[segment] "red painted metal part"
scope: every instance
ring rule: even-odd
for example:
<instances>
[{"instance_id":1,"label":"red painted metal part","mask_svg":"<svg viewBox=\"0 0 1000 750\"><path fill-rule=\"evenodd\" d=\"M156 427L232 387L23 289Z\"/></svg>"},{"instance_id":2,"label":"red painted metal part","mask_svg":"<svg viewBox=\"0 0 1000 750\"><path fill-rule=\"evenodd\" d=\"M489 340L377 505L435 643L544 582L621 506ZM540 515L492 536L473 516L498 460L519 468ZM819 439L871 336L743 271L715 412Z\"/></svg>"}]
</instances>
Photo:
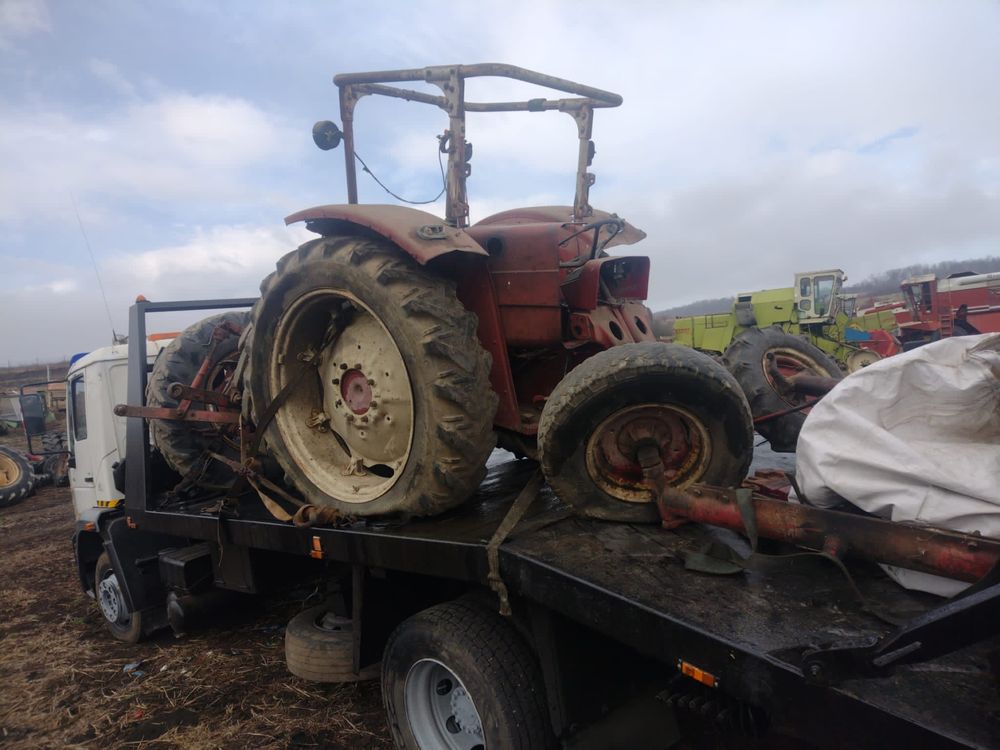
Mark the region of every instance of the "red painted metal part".
<instances>
[{"instance_id":1,"label":"red painted metal part","mask_svg":"<svg viewBox=\"0 0 1000 750\"><path fill-rule=\"evenodd\" d=\"M392 205L327 205L309 208L286 217L285 224L291 224L306 220L308 229L325 235L338 233L353 234L360 230L370 230L385 237L397 245L421 264L448 253L457 252L486 256L486 251L463 230L447 226L440 218L429 213L408 207Z\"/></svg>"},{"instance_id":2,"label":"red painted metal part","mask_svg":"<svg viewBox=\"0 0 1000 750\"><path fill-rule=\"evenodd\" d=\"M358 414L365 414L371 406L372 400L372 389L367 376L361 371L357 369L352 369L345 372L341 377L340 387L342 398L353 413Z\"/></svg>"},{"instance_id":3,"label":"red painted metal part","mask_svg":"<svg viewBox=\"0 0 1000 750\"><path fill-rule=\"evenodd\" d=\"M1000 540L971 535L948 530L899 524L877 518L823 509L769 498L754 493L752 500L758 536L791 543L815 550L839 550L841 554L971 582L977 581L1000 560ZM679 520L704 523L745 533L744 523L733 491L701 485L684 492L667 486L662 488L658 505L664 525L675 526Z\"/></svg>"},{"instance_id":4,"label":"red painted metal part","mask_svg":"<svg viewBox=\"0 0 1000 750\"><path fill-rule=\"evenodd\" d=\"M238 424L241 413L237 410L232 411L187 410L183 411L179 408L135 406L120 404L114 407L114 415L126 417L140 417L146 419L158 419L193 422L204 422L216 424Z\"/></svg>"},{"instance_id":5,"label":"red painted metal part","mask_svg":"<svg viewBox=\"0 0 1000 750\"><path fill-rule=\"evenodd\" d=\"M859 342L860 348L869 350L874 352L882 358L886 358L895 355L902 351L899 341L888 331L880 329L867 331L870 340Z\"/></svg>"}]
</instances>

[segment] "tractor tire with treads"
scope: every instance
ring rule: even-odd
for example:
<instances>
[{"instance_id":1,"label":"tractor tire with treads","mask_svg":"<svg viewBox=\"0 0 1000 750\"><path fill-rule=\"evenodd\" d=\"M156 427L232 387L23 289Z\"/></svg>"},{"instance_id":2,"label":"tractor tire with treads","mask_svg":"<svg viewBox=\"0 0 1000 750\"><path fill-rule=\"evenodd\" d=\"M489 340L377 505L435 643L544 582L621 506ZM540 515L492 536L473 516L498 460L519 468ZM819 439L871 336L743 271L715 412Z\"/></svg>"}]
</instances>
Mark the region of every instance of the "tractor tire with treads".
<instances>
[{"instance_id":1,"label":"tractor tire with treads","mask_svg":"<svg viewBox=\"0 0 1000 750\"><path fill-rule=\"evenodd\" d=\"M261 298L252 310L253 333L245 378L254 418L292 382L287 399L263 429L269 451L308 502L358 516L393 514L424 516L437 514L464 501L481 482L495 439L492 427L497 401L489 381L491 359L477 338L477 317L458 302L452 282L419 265L385 238L333 237L310 241L278 261L277 270L261 283Z\"/></svg>"},{"instance_id":2,"label":"tractor tire with treads","mask_svg":"<svg viewBox=\"0 0 1000 750\"><path fill-rule=\"evenodd\" d=\"M231 468L207 455L213 452L239 461L239 449L235 439L226 437L222 428L206 423L154 419L149 421L152 442L172 470L204 487L225 487L231 484L235 476ZM172 383L192 384L210 349L214 332L219 325L229 323L241 329L247 325L248 312L227 312L204 318L185 329L158 354L148 381L146 393L148 406L176 408L179 401L168 393ZM220 340L213 353L207 378L202 388L218 389L227 381L235 366L239 336L231 334ZM191 408L201 410L215 408L196 401Z\"/></svg>"},{"instance_id":3,"label":"tractor tire with treads","mask_svg":"<svg viewBox=\"0 0 1000 750\"><path fill-rule=\"evenodd\" d=\"M654 522L659 518L652 491L643 478L636 453L639 440L652 440L657 446L671 485L683 487L697 481L720 486L737 486L745 476L752 457L753 444L750 410L735 378L709 356L680 345L650 342L617 346L594 355L572 370L555 388L544 406L537 435L542 469L548 483L560 498L582 515L598 519L631 522Z\"/></svg>"},{"instance_id":4,"label":"tractor tire with treads","mask_svg":"<svg viewBox=\"0 0 1000 750\"><path fill-rule=\"evenodd\" d=\"M786 376L800 372L824 377L841 378L843 374L835 361L805 339L788 333L776 326L761 329L751 328L740 334L728 347L723 358L723 364L736 379L747 397L754 419L786 410L803 403L805 397L783 397L776 389L767 372L767 353L775 354ZM769 441L774 452L794 452L798 436L806 417L806 411L800 411L756 424L756 430Z\"/></svg>"},{"instance_id":5,"label":"tractor tire with treads","mask_svg":"<svg viewBox=\"0 0 1000 750\"><path fill-rule=\"evenodd\" d=\"M30 462L16 450L0 445L0 506L12 504L30 495L34 489L36 478Z\"/></svg>"}]
</instances>

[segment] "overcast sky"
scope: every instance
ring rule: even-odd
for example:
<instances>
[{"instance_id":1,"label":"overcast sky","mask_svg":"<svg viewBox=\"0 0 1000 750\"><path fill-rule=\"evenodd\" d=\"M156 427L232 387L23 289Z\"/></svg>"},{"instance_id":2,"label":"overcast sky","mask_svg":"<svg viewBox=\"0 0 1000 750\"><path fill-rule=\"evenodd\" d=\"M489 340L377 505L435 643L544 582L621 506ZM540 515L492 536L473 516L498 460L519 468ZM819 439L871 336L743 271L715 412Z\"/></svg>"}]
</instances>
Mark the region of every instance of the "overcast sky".
<instances>
[{"instance_id":1,"label":"overcast sky","mask_svg":"<svg viewBox=\"0 0 1000 750\"><path fill-rule=\"evenodd\" d=\"M126 331L128 303L139 293L151 299L251 296L276 259L310 236L301 228L285 228L283 216L310 205L346 202L342 152L320 152L310 141L313 121L338 118L334 73L453 63L507 62L622 93L624 106L596 113L593 206L621 214L649 235L635 250L653 258L652 309L753 289L789 285L794 271L841 266L853 279L914 262L1000 253L1000 5L996 2L585 2L271 2L0 0L0 365L54 358L108 344L111 327L87 247L93 250L115 329ZM576 127L566 115L516 113L497 119L469 116L469 138L476 146L470 189L473 220L509 206L572 203ZM357 108L358 150L383 181L414 200L433 197L440 188L434 136L447 124L443 114L417 105L366 100ZM479 79L469 84L469 98L544 95ZM366 175L360 174L362 202L392 202Z\"/></svg>"}]
</instances>

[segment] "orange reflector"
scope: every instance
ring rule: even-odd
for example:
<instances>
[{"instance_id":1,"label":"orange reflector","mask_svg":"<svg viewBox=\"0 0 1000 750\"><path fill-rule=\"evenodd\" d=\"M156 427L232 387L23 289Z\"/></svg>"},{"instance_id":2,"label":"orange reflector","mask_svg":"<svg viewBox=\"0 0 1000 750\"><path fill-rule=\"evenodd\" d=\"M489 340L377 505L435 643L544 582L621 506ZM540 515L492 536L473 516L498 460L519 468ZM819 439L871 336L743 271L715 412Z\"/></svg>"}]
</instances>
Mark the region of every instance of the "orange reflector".
<instances>
[{"instance_id":1,"label":"orange reflector","mask_svg":"<svg viewBox=\"0 0 1000 750\"><path fill-rule=\"evenodd\" d=\"M317 559L322 559L324 554L323 552L320 538L317 536L312 536L312 548L310 552L310 557Z\"/></svg>"},{"instance_id":2,"label":"orange reflector","mask_svg":"<svg viewBox=\"0 0 1000 750\"><path fill-rule=\"evenodd\" d=\"M83 530L88 532L96 530L96 524L93 522L86 522L83 527Z\"/></svg>"},{"instance_id":3,"label":"orange reflector","mask_svg":"<svg viewBox=\"0 0 1000 750\"><path fill-rule=\"evenodd\" d=\"M160 332L147 335L148 340L153 342L157 341L170 340L180 336L180 332Z\"/></svg>"},{"instance_id":4,"label":"orange reflector","mask_svg":"<svg viewBox=\"0 0 1000 750\"><path fill-rule=\"evenodd\" d=\"M683 660L678 660L678 668L681 673L701 683L713 688L718 686L718 679L713 675Z\"/></svg>"}]
</instances>

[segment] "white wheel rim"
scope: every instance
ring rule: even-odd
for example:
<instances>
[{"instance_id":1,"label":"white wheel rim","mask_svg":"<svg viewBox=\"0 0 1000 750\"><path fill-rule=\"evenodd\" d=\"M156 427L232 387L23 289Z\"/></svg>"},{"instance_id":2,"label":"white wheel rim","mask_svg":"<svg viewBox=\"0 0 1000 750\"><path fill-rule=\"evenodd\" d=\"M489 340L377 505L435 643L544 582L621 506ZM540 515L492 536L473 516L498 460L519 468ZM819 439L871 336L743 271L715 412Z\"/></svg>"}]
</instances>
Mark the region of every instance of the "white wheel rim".
<instances>
[{"instance_id":1,"label":"white wheel rim","mask_svg":"<svg viewBox=\"0 0 1000 750\"><path fill-rule=\"evenodd\" d=\"M422 659L414 664L407 674L404 685L405 713L413 736L421 750L485 750L485 740L481 718L472 698L462 681L442 663L433 659Z\"/></svg>"},{"instance_id":2,"label":"white wheel rim","mask_svg":"<svg viewBox=\"0 0 1000 750\"><path fill-rule=\"evenodd\" d=\"M127 610L125 606L123 596L115 574L111 572L101 579L98 585L97 597L100 610L107 621L114 624L123 624L127 619Z\"/></svg>"},{"instance_id":3,"label":"white wheel rim","mask_svg":"<svg viewBox=\"0 0 1000 750\"><path fill-rule=\"evenodd\" d=\"M409 457L413 437L414 401L408 372L400 351L388 329L370 308L348 291L330 288L313 291L295 300L282 315L276 330L276 346L270 357L272 398L306 366L300 358L311 349L320 358L315 376L308 373L275 416L275 422L290 451L312 459L298 465L310 481L325 494L348 503L368 503L382 496L396 484ZM323 347L326 324L332 311L348 302L352 318L332 342ZM315 392L317 379L322 393Z\"/></svg>"}]
</instances>

